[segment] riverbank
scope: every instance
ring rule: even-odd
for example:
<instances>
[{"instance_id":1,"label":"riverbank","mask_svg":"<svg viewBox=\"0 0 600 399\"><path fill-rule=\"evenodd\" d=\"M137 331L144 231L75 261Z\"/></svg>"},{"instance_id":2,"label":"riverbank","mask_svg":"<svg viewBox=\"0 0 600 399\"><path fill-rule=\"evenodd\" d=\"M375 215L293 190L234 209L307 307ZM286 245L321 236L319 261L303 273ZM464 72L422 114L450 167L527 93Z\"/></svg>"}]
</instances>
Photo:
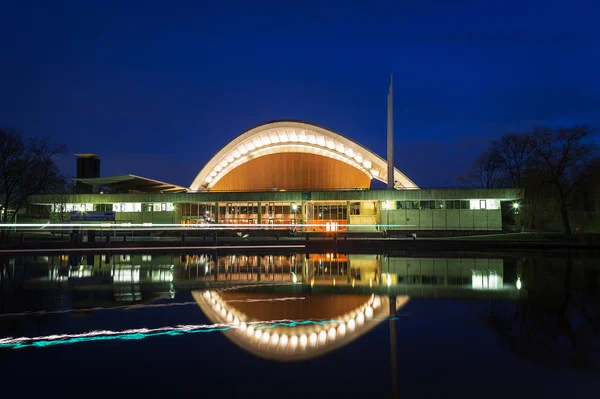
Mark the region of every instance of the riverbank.
<instances>
[{"instance_id":1,"label":"riverbank","mask_svg":"<svg viewBox=\"0 0 600 399\"><path fill-rule=\"evenodd\" d=\"M572 241L552 239L528 239L524 236L515 235L511 239L510 235L477 237L399 238L390 238L355 236L338 237L283 237L279 238L269 237L246 238L240 237L231 237L200 239L188 239L177 237L163 237L159 238L139 237L120 238L116 240L87 242L75 242L64 240L27 239L6 241L0 244L0 253L6 254L15 253L44 253L78 251L105 251L118 252L141 251L204 251L221 250L247 252L270 250L319 252L358 253L369 253L381 251L465 251L474 252L538 250L546 252L551 251L578 250L600 250L600 241Z\"/></svg>"}]
</instances>

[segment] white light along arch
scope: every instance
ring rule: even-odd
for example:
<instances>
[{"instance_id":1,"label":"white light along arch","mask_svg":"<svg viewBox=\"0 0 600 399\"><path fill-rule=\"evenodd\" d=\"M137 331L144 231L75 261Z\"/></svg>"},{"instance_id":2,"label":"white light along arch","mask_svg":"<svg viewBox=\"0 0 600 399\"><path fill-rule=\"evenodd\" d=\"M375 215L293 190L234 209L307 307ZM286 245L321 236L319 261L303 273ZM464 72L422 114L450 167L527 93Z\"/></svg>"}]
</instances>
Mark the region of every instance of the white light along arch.
<instances>
[{"instance_id":1,"label":"white light along arch","mask_svg":"<svg viewBox=\"0 0 600 399\"><path fill-rule=\"evenodd\" d=\"M193 191L208 191L224 176L232 170L249 161L265 155L290 152L307 153L324 156L347 163L362 171L371 178L387 183L387 162L377 154L337 133L316 125L298 121L274 121L253 128L241 134L222 149L207 163L194 180L190 188ZM419 187L397 169L394 169L395 189L418 189Z\"/></svg>"}]
</instances>

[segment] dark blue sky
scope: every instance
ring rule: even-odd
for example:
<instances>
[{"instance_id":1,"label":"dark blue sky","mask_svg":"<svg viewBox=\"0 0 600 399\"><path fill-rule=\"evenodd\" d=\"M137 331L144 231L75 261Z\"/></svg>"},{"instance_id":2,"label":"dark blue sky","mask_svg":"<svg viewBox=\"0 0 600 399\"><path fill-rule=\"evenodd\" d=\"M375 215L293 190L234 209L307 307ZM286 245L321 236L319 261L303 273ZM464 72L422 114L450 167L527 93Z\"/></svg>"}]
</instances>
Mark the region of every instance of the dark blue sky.
<instances>
[{"instance_id":1,"label":"dark blue sky","mask_svg":"<svg viewBox=\"0 0 600 399\"><path fill-rule=\"evenodd\" d=\"M329 127L385 156L387 87L390 72L395 73L396 165L421 187L456 185L456 177L489 140L509 131L518 131L538 125L556 126L577 123L600 125L600 4L574 1L451 1L335 2L315 1L291 2L114 1L48 1L4 0L0 8L0 125L22 128L28 136L49 136L69 146L69 153L92 152L102 155L102 175L131 173L188 186L205 163L225 144L247 128L274 119L301 119ZM74 173L74 157L62 157L58 162L65 172Z\"/></svg>"}]
</instances>

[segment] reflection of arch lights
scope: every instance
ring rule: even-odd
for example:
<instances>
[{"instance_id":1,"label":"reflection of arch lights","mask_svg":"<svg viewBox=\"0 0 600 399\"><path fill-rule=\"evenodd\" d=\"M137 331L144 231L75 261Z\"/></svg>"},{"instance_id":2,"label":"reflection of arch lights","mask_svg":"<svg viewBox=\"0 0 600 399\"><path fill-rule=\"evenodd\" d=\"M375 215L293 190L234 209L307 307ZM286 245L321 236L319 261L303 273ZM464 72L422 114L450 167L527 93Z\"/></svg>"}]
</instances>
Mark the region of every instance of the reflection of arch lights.
<instances>
[{"instance_id":1,"label":"reflection of arch lights","mask_svg":"<svg viewBox=\"0 0 600 399\"><path fill-rule=\"evenodd\" d=\"M318 357L346 345L370 330L390 316L389 298L372 295L366 300L364 304L340 316L320 322L313 322L307 323L299 321L290 327L278 327L263 329L258 326L254 327L249 317L229 304L215 291L206 291L202 293L196 290L192 295L206 316L214 323L223 323L232 318L234 330L222 331L230 340L243 349L260 357L271 360L284 361L298 361ZM396 310L408 303L408 296L397 297L396 304Z\"/></svg>"},{"instance_id":2,"label":"reflection of arch lights","mask_svg":"<svg viewBox=\"0 0 600 399\"><path fill-rule=\"evenodd\" d=\"M295 121L277 121L264 124L251 129L243 133L228 144L213 157L199 173L190 187L192 191L208 191L224 176L232 170L249 161L265 155L292 152L300 152L324 156L349 164L365 173L372 179L376 179L383 182L387 182L387 164L385 160L366 148L332 131L313 124ZM419 189L412 181L396 168L394 174L395 188L400 189Z\"/></svg>"}]
</instances>

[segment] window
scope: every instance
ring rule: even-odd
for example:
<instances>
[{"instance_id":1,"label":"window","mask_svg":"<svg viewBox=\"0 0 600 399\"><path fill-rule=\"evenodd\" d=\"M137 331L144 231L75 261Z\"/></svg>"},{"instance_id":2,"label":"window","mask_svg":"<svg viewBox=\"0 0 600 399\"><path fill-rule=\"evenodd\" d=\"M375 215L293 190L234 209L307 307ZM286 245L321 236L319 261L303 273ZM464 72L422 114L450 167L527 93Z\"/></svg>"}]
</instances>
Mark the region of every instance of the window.
<instances>
[{"instance_id":1,"label":"window","mask_svg":"<svg viewBox=\"0 0 600 399\"><path fill-rule=\"evenodd\" d=\"M420 201L420 209L435 209L435 202L437 201L428 200L430 201Z\"/></svg>"},{"instance_id":2,"label":"window","mask_svg":"<svg viewBox=\"0 0 600 399\"><path fill-rule=\"evenodd\" d=\"M480 200L480 207L478 208L482 209L486 209L486 200Z\"/></svg>"},{"instance_id":3,"label":"window","mask_svg":"<svg viewBox=\"0 0 600 399\"><path fill-rule=\"evenodd\" d=\"M453 200L448 200L450 201L445 201L446 203L446 209L453 209L451 210L455 209L455 201Z\"/></svg>"},{"instance_id":4,"label":"window","mask_svg":"<svg viewBox=\"0 0 600 399\"><path fill-rule=\"evenodd\" d=\"M228 215L233 213L233 208L231 203L227 203L226 206L226 212Z\"/></svg>"},{"instance_id":5,"label":"window","mask_svg":"<svg viewBox=\"0 0 600 399\"><path fill-rule=\"evenodd\" d=\"M113 206L110 204L95 204L93 208L94 211L111 211L113 210Z\"/></svg>"},{"instance_id":6,"label":"window","mask_svg":"<svg viewBox=\"0 0 600 399\"><path fill-rule=\"evenodd\" d=\"M446 202L444 201L436 200L435 203L435 209L445 209L444 203Z\"/></svg>"},{"instance_id":7,"label":"window","mask_svg":"<svg viewBox=\"0 0 600 399\"><path fill-rule=\"evenodd\" d=\"M352 202L350 208L350 214L353 215L360 215L360 202Z\"/></svg>"},{"instance_id":8,"label":"window","mask_svg":"<svg viewBox=\"0 0 600 399\"><path fill-rule=\"evenodd\" d=\"M419 201L406 201L406 209L420 209L420 205Z\"/></svg>"},{"instance_id":9,"label":"window","mask_svg":"<svg viewBox=\"0 0 600 399\"><path fill-rule=\"evenodd\" d=\"M161 203L161 211L165 211L167 210L166 203Z\"/></svg>"}]
</instances>

